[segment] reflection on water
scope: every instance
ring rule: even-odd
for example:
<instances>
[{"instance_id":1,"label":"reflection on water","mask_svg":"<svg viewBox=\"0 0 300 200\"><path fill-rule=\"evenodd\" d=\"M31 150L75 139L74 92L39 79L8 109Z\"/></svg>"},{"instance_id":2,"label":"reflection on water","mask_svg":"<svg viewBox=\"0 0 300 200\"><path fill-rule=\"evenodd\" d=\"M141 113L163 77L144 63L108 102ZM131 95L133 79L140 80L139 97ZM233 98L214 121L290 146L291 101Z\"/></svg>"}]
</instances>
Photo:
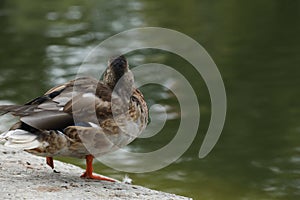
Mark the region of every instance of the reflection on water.
<instances>
[{"instance_id":1,"label":"reflection on water","mask_svg":"<svg viewBox=\"0 0 300 200\"><path fill-rule=\"evenodd\" d=\"M300 131L299 120L300 113L299 98L299 41L300 30L298 24L300 6L298 1L281 1L277 0L240 2L223 0L218 2L193 0L184 2L167 0L163 1L139 1L135 0L125 1L83 1L70 0L42 2L38 1L4 0L0 2L0 44L0 103L23 103L43 93L50 87L74 78L87 55L102 41L113 34L132 28L146 26L160 26L174 29L187 34L202 44L215 60L223 77L228 97L228 110L225 128L219 141L208 157L200 160L197 155L210 119L210 99L205 83L189 63L175 55L166 52L151 50L136 51L128 54L129 62L132 67L151 62L161 63L171 66L187 77L197 92L201 113L201 121L198 134L189 150L177 161L164 169L149 173L139 174L129 174L134 183L161 190L193 197L199 199L298 199L300 195L300 150L299 135ZM165 88L154 85L149 85L142 88L149 105L160 105L151 108L153 124L163 129L152 137L148 138L146 133L126 148L135 152L148 152L161 148L172 140L180 122L180 108L174 95ZM98 56L96 55L92 63L84 63L83 73L101 74L106 66L105 52ZM121 179L125 173L116 171L98 162L95 168L99 172ZM174 78L166 77L162 74L146 74L138 78L149 79L153 76L160 76L169 84L174 84ZM0 130L4 131L14 120L8 116L2 116ZM121 154L115 159L134 166L136 161L128 159ZM63 159L84 167L84 163L75 159ZM115 41L116 46L125 41ZM107 51L114 50L113 45ZM166 117L166 123L162 123Z\"/></svg>"}]
</instances>

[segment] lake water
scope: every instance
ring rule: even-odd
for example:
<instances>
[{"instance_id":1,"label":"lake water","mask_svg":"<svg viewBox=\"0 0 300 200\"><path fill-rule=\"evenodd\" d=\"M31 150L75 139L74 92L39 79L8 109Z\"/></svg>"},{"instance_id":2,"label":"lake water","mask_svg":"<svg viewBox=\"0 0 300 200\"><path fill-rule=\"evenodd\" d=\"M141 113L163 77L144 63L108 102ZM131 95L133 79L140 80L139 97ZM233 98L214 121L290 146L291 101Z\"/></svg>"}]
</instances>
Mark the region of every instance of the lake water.
<instances>
[{"instance_id":1,"label":"lake water","mask_svg":"<svg viewBox=\"0 0 300 200\"><path fill-rule=\"evenodd\" d=\"M172 67L185 76L190 82L196 92L201 112L201 119L198 132L192 144L178 160L163 169L147 173L129 173L117 171L99 162L95 166L95 171L119 179L127 174L134 180L134 184L204 200L260 199L293 200L300 198L300 92L299 88L300 38L300 2L291 0L239 1L226 0L214 1L203 0L177 1L166 0L162 1L131 0L127 1L95 1L63 0L41 1L1 0L0 8L0 102L21 104L41 94L51 87L74 78L82 62L93 48L112 35L133 28L152 26L174 29L191 37L203 46L214 60L223 78L227 96L227 112L225 125L220 139L209 155L202 159L198 157L199 150L208 127L211 114L211 105L208 90L202 78L187 61L174 54L155 49L134 51L127 55L129 62L132 67L147 63L161 63ZM161 148L170 142L175 136L180 123L180 107L175 95L166 88L153 84L141 88L149 105L158 104L166 108L166 117L159 106L152 109L152 121L160 122L165 116L167 120L162 130L151 138L139 138L127 147L133 152L150 152ZM176 86L176 79L159 73L143 75L139 80L148 79L155 76ZM5 130L12 122L11 118L1 117L1 131ZM84 160L62 158L62 160L84 167ZM135 161L123 159L121 154L116 160L134 165ZM99 63L99 69L103 70L107 61ZM91 65L90 70L97 70L97 65ZM158 37L153 36L153 42Z\"/></svg>"}]
</instances>

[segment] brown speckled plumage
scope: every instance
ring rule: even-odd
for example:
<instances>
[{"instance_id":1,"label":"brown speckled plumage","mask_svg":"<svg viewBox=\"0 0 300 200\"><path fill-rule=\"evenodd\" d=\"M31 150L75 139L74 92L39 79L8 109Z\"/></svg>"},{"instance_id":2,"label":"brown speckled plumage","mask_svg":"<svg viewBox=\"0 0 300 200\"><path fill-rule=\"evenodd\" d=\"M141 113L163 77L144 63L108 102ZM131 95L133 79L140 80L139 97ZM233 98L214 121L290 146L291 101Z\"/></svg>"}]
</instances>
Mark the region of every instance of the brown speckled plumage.
<instances>
[{"instance_id":1,"label":"brown speckled plumage","mask_svg":"<svg viewBox=\"0 0 300 200\"><path fill-rule=\"evenodd\" d=\"M99 156L117 149L126 145L136 138L146 127L148 119L148 109L142 93L133 86L134 81L132 74L128 67L127 61L123 55L110 60L109 65L105 73L102 82L90 77L81 77L58 86L51 89L42 96L34 99L24 105L8 105L0 106L0 110L4 114L8 112L16 116L20 116L20 121L11 127L10 131L1 135L2 140L7 140L6 144L9 145L21 146L26 141L25 150L31 153L48 157L46 162L51 166L52 156L68 156L82 158L87 158L87 164L90 157L88 155ZM83 177L93 178L88 175L88 168ZM18 141L13 139L12 135L16 135ZM27 140L26 134L32 138Z\"/></svg>"}]
</instances>

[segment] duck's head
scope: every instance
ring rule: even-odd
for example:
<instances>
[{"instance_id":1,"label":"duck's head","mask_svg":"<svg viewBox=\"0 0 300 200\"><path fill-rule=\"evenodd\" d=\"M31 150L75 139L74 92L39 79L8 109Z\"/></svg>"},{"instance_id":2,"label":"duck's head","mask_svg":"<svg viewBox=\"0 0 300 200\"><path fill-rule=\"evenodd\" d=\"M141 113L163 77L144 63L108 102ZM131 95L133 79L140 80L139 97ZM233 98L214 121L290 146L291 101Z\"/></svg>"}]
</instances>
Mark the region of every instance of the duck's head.
<instances>
[{"instance_id":1,"label":"duck's head","mask_svg":"<svg viewBox=\"0 0 300 200\"><path fill-rule=\"evenodd\" d=\"M122 54L121 56L117 56L110 59L108 63L108 66L104 74L103 81L106 84L113 89L114 89L117 83L120 84L122 84L122 87L129 87L131 88L133 84L133 76L130 70L129 69L128 63L126 59ZM119 83L117 82L121 80L121 82Z\"/></svg>"}]
</instances>

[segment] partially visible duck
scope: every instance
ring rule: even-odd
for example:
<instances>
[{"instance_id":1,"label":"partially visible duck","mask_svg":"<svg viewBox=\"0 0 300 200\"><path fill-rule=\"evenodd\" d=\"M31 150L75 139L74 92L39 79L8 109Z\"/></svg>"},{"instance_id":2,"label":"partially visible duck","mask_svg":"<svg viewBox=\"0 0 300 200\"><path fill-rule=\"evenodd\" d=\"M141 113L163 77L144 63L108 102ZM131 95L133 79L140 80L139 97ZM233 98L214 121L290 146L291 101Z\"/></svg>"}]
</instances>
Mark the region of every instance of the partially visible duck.
<instances>
[{"instance_id":1,"label":"partially visible duck","mask_svg":"<svg viewBox=\"0 0 300 200\"><path fill-rule=\"evenodd\" d=\"M92 164L94 158L115 150L126 145L136 138L146 127L148 119L148 109L142 93L134 87L134 80L126 59L124 56L118 56L110 60L101 82L91 77L82 77L57 86L51 89L41 96L34 99L23 105L4 105L0 106L0 111L3 114L9 113L21 119L6 132L0 135L0 140L5 141L5 145L8 146L22 149L33 154L46 157L46 163L54 169L53 156L62 156L82 158L86 158L86 170L81 177L86 178L110 181L115 181L105 177L94 175Z\"/></svg>"}]
</instances>

